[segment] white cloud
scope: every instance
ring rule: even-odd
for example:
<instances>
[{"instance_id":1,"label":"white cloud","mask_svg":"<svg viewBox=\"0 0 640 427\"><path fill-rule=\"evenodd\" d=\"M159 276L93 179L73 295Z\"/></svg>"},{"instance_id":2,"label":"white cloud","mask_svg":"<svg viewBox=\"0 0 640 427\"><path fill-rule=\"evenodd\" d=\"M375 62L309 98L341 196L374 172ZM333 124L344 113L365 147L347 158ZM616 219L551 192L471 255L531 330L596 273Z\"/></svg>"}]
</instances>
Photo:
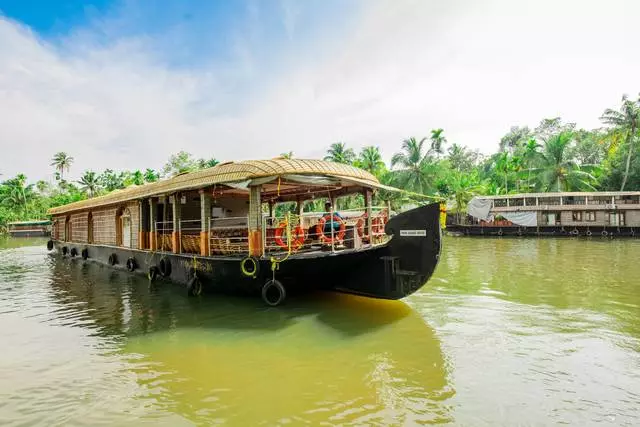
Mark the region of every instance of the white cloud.
<instances>
[{"instance_id":1,"label":"white cloud","mask_svg":"<svg viewBox=\"0 0 640 427\"><path fill-rule=\"evenodd\" d=\"M65 41L62 47L49 45L13 22L0 18L0 171L5 177L23 171L34 180L51 175L50 157L62 149L75 157L75 177L85 169L130 169L161 166L170 154L183 148L199 156L223 159L265 158L293 149L297 156L321 157L329 143L342 140L357 146L379 144L388 158L407 135L426 136L431 128L443 127L450 141L466 144L487 152L494 150L501 135L515 124L535 125L541 118L559 115L584 127L599 126L598 117L604 108L616 106L622 93L637 94L640 60L634 54L639 34L633 19L639 15L640 5L636 1L542 0L535 2L501 0L432 2L391 0L365 3L361 14L349 26L349 32L333 31L329 21L322 38L304 50L274 50L272 55L256 55L256 42L237 41L236 57L209 67L200 66L189 71L163 64L145 38L115 40L112 44L97 43L81 32ZM291 37L295 37L295 10L284 5L283 23ZM260 77L276 69L281 70L277 79ZM236 68L242 77L233 79Z\"/></svg>"}]
</instances>

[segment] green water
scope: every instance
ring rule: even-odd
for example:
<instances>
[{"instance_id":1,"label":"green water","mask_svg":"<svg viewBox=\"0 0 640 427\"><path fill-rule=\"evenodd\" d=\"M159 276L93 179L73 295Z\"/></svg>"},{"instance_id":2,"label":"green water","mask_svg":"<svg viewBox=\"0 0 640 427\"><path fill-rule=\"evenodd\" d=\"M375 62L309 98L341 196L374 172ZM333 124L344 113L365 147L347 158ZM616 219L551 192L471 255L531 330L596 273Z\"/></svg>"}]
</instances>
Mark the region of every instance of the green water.
<instances>
[{"instance_id":1,"label":"green water","mask_svg":"<svg viewBox=\"0 0 640 427\"><path fill-rule=\"evenodd\" d=\"M43 240L0 241L0 424L12 426L181 425L407 425L436 423L471 426L568 424L575 425L640 425L640 241L478 239L448 238L435 276L421 291L402 302L379 301L330 293L290 301L282 308L264 308L260 301L218 297L188 298L178 286L162 283L150 287L146 280L82 261L48 257Z\"/></svg>"}]
</instances>

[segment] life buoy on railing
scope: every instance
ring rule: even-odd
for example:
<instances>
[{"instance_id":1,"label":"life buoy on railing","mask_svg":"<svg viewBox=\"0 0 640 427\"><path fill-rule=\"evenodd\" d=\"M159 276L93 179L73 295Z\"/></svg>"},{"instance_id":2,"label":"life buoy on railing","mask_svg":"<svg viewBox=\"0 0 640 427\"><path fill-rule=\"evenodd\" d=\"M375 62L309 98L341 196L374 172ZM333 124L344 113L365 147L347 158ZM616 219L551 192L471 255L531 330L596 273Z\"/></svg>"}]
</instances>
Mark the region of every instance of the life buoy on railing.
<instances>
[{"instance_id":1,"label":"life buoy on railing","mask_svg":"<svg viewBox=\"0 0 640 427\"><path fill-rule=\"evenodd\" d=\"M373 219L372 224L372 233L375 235L380 235L384 234L384 229L386 221L384 216L377 216Z\"/></svg>"},{"instance_id":2,"label":"life buoy on railing","mask_svg":"<svg viewBox=\"0 0 640 427\"><path fill-rule=\"evenodd\" d=\"M291 237L291 245L292 249L296 250L304 245L305 238L305 234L303 228L299 225L292 230ZM284 249L288 249L288 242L282 239L286 236L287 221L282 221L278 226L275 231L274 239L276 244L280 247Z\"/></svg>"},{"instance_id":3,"label":"life buoy on railing","mask_svg":"<svg viewBox=\"0 0 640 427\"><path fill-rule=\"evenodd\" d=\"M503 233L502 229L498 229L500 230L497 232L498 236L502 236L503 234Z\"/></svg>"},{"instance_id":4,"label":"life buoy on railing","mask_svg":"<svg viewBox=\"0 0 640 427\"><path fill-rule=\"evenodd\" d=\"M592 232L589 230L587 230L586 234L589 238L590 237L592 236Z\"/></svg>"},{"instance_id":5,"label":"life buoy on railing","mask_svg":"<svg viewBox=\"0 0 640 427\"><path fill-rule=\"evenodd\" d=\"M328 236L325 234L324 229L326 222L330 219L332 215L328 214L321 218L320 218L318 223L316 227L316 233L319 237L321 242L332 243L335 241L343 241L346 231L346 226L344 220L338 216L334 214L332 222L337 222L339 225L339 229L337 233L335 232L333 233L334 237L332 239L330 231Z\"/></svg>"},{"instance_id":6,"label":"life buoy on railing","mask_svg":"<svg viewBox=\"0 0 640 427\"><path fill-rule=\"evenodd\" d=\"M366 216L366 214L365 214L357 220L356 225L356 229L357 233L360 238L364 237L365 233L364 232L364 228Z\"/></svg>"},{"instance_id":7,"label":"life buoy on railing","mask_svg":"<svg viewBox=\"0 0 640 427\"><path fill-rule=\"evenodd\" d=\"M608 232L605 230L604 229L601 233L601 234L603 237L607 237L608 236Z\"/></svg>"}]
</instances>

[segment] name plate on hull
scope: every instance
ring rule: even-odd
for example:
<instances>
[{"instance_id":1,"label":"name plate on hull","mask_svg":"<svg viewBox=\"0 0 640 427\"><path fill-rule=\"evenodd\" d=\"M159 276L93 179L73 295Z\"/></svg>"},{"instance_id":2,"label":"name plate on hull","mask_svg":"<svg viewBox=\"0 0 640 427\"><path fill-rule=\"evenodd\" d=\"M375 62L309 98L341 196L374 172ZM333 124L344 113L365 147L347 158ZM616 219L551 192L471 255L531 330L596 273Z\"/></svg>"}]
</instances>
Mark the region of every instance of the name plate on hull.
<instances>
[{"instance_id":1,"label":"name plate on hull","mask_svg":"<svg viewBox=\"0 0 640 427\"><path fill-rule=\"evenodd\" d=\"M400 230L400 236L403 237L426 237L426 230Z\"/></svg>"}]
</instances>

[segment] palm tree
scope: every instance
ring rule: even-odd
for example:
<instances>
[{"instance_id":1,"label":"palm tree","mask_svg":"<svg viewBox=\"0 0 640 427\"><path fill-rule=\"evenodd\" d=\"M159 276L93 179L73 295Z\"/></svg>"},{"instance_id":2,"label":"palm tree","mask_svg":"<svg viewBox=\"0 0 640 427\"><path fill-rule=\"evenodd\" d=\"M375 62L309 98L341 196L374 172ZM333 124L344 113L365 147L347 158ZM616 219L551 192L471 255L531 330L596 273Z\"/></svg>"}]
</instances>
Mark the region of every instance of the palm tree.
<instances>
[{"instance_id":1,"label":"palm tree","mask_svg":"<svg viewBox=\"0 0 640 427\"><path fill-rule=\"evenodd\" d=\"M101 187L99 178L95 172L91 171L85 171L82 177L77 181L81 186L82 191L86 192L89 198L94 197L99 191Z\"/></svg>"},{"instance_id":2,"label":"palm tree","mask_svg":"<svg viewBox=\"0 0 640 427\"><path fill-rule=\"evenodd\" d=\"M290 152L281 153L280 156L281 157L284 159L292 159L294 155L293 151L288 151Z\"/></svg>"},{"instance_id":3,"label":"palm tree","mask_svg":"<svg viewBox=\"0 0 640 427\"><path fill-rule=\"evenodd\" d=\"M75 159L64 152L57 152L52 159L51 166L54 166L56 170L60 173L60 180L63 180L63 176L65 169L69 172L70 167L74 160Z\"/></svg>"},{"instance_id":4,"label":"palm tree","mask_svg":"<svg viewBox=\"0 0 640 427\"><path fill-rule=\"evenodd\" d=\"M385 164L382 158L379 148L374 146L368 146L363 148L360 154L360 158L358 160L358 166L363 169L377 176L385 169Z\"/></svg>"},{"instance_id":5,"label":"palm tree","mask_svg":"<svg viewBox=\"0 0 640 427\"><path fill-rule=\"evenodd\" d=\"M522 158L522 162L527 169L527 189L530 190L531 186L531 173L533 169L537 166L541 159L541 154L539 150L541 146L535 138L530 138L526 143L523 150L521 158Z\"/></svg>"},{"instance_id":6,"label":"palm tree","mask_svg":"<svg viewBox=\"0 0 640 427\"><path fill-rule=\"evenodd\" d=\"M626 135L625 144L628 150L626 160L626 164L620 191L624 191L625 186L628 178L631 159L633 151L633 142L636 136L639 127L640 115L640 98L634 102L628 99L627 94L622 97L622 105L619 111L610 109L606 109L600 119L606 124L616 127L623 131Z\"/></svg>"},{"instance_id":7,"label":"palm tree","mask_svg":"<svg viewBox=\"0 0 640 427\"><path fill-rule=\"evenodd\" d=\"M456 212L458 224L461 220L460 215L465 209L469 201L477 194L484 194L487 190L486 186L481 184L477 171L473 173L461 173L459 172L452 174L450 184L451 195L456 204Z\"/></svg>"},{"instance_id":8,"label":"palm tree","mask_svg":"<svg viewBox=\"0 0 640 427\"><path fill-rule=\"evenodd\" d=\"M431 150L438 156L442 155L444 151L444 145L447 141L443 134L444 130L441 128L431 130L431 137L430 135L431 143Z\"/></svg>"},{"instance_id":9,"label":"palm tree","mask_svg":"<svg viewBox=\"0 0 640 427\"><path fill-rule=\"evenodd\" d=\"M545 143L543 151L540 158L540 167L536 169L538 178L544 191L594 191L595 189L592 184L596 178L587 171L594 169L593 165L582 165L582 167L573 159L569 155L569 146L572 140L572 132L563 132L550 138Z\"/></svg>"},{"instance_id":10,"label":"palm tree","mask_svg":"<svg viewBox=\"0 0 640 427\"><path fill-rule=\"evenodd\" d=\"M433 160L429 151L425 152L424 147L426 137L418 141L413 137L403 140L402 151L394 154L391 160L391 167L400 166L399 170L394 171L397 184L406 189L419 193L426 194L432 187L435 177L437 169L437 165Z\"/></svg>"},{"instance_id":11,"label":"palm tree","mask_svg":"<svg viewBox=\"0 0 640 427\"><path fill-rule=\"evenodd\" d=\"M325 161L329 161L339 163L348 164L352 164L356 157L355 153L352 148L347 148L345 142L336 142L338 143L333 143L327 151L327 154L324 158Z\"/></svg>"}]
</instances>

